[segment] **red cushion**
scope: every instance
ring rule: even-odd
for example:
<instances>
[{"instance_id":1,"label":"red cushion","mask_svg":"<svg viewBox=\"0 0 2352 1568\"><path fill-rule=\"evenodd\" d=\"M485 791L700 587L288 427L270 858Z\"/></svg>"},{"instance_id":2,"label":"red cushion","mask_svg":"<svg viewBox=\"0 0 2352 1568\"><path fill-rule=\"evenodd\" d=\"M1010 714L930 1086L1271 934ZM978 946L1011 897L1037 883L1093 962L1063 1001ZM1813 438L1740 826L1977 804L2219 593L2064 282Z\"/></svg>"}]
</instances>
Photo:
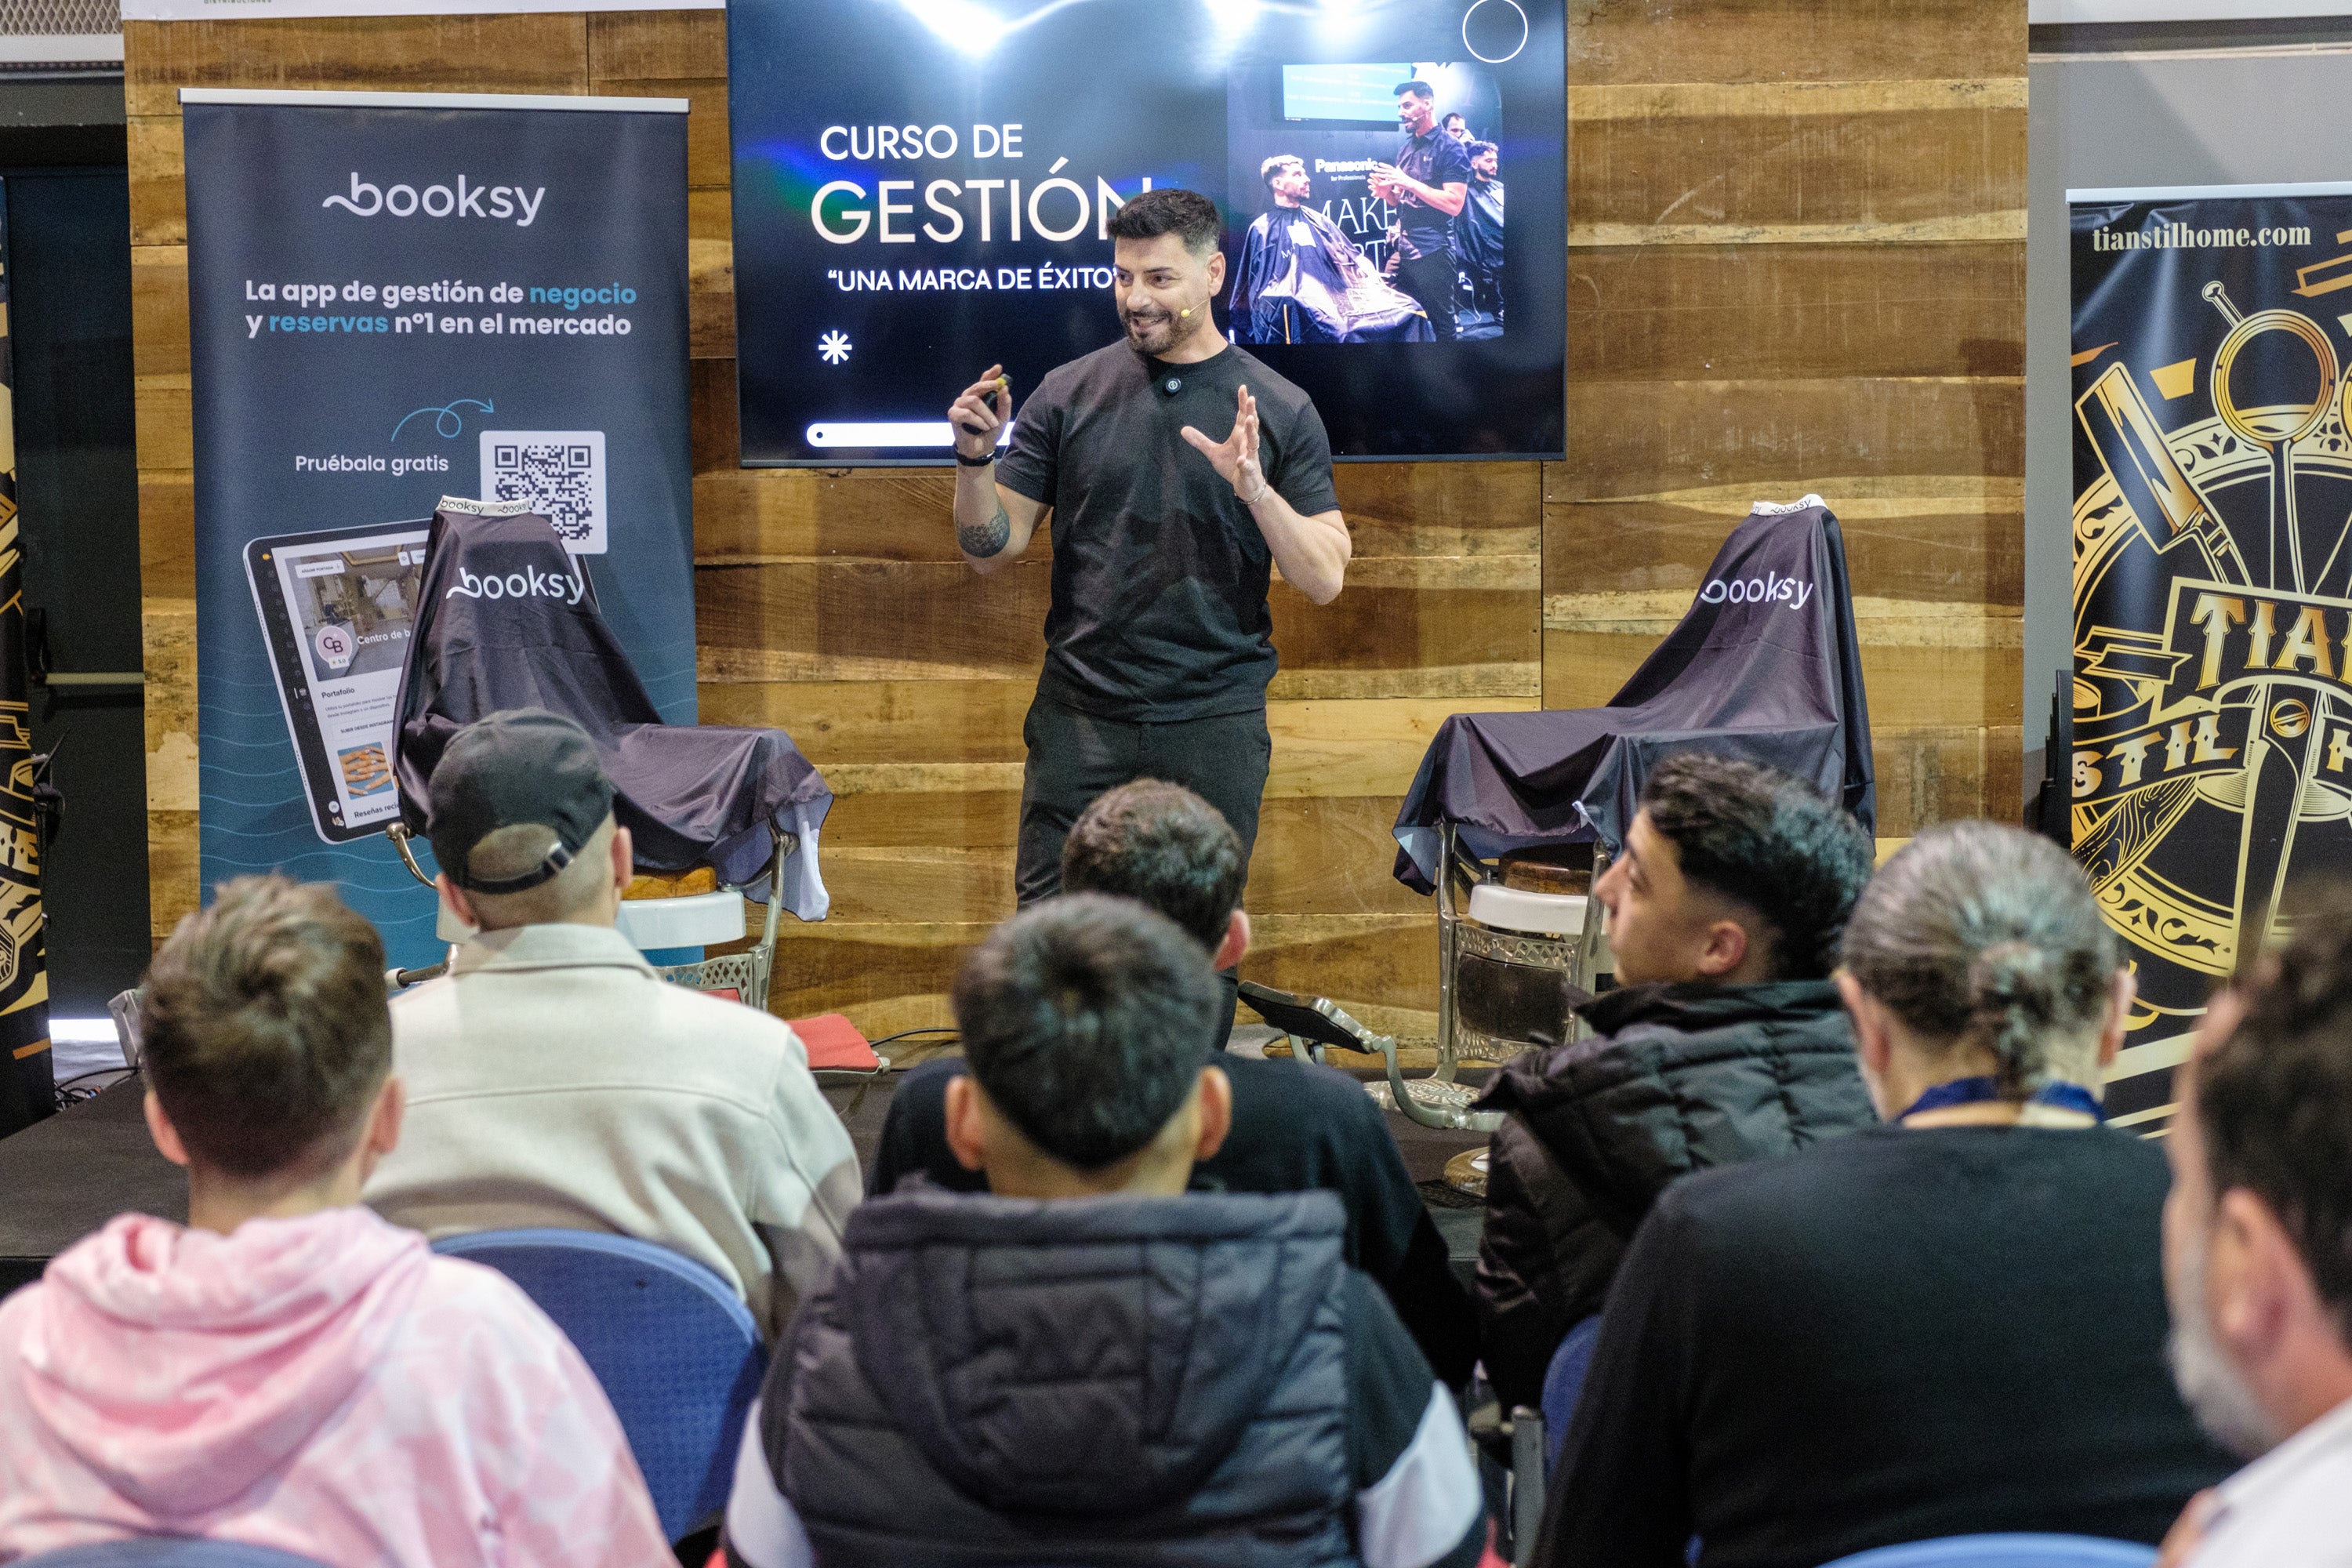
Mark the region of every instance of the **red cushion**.
<instances>
[{"instance_id":1,"label":"red cushion","mask_svg":"<svg viewBox=\"0 0 2352 1568\"><path fill-rule=\"evenodd\" d=\"M790 1026L803 1043L811 1068L872 1071L879 1068L879 1060L865 1037L845 1015L834 1013L792 1021Z\"/></svg>"}]
</instances>

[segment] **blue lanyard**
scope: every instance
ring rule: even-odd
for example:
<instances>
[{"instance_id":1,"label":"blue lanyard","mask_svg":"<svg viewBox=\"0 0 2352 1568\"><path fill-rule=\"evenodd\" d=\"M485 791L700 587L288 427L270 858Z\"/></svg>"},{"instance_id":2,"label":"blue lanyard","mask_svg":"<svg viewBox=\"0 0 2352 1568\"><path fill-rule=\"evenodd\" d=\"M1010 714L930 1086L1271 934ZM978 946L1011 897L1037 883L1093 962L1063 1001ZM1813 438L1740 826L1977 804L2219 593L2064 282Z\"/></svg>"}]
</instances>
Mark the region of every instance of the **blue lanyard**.
<instances>
[{"instance_id":1,"label":"blue lanyard","mask_svg":"<svg viewBox=\"0 0 2352 1568\"><path fill-rule=\"evenodd\" d=\"M1930 1088L1895 1120L1898 1122L1914 1114L1958 1105L1995 1100L2003 1098L1998 1079L1989 1075L1961 1079ZM2059 1082L2048 1085L2029 1097L2028 1102L2089 1115L2099 1123L2105 1121L2103 1106L2086 1089L2074 1083Z\"/></svg>"}]
</instances>

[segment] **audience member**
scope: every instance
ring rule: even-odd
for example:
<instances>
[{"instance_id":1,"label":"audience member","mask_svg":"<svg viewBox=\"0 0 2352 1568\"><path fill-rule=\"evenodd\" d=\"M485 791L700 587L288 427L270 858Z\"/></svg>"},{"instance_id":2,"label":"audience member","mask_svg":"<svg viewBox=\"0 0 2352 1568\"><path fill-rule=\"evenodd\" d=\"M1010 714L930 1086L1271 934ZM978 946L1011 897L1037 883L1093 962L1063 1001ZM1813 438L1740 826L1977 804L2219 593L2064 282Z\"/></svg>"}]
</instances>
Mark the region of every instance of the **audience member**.
<instances>
[{"instance_id":1,"label":"audience member","mask_svg":"<svg viewBox=\"0 0 2352 1568\"><path fill-rule=\"evenodd\" d=\"M1846 920L1873 868L1873 844L1855 819L1801 781L1771 768L1693 752L1667 759L1648 782L1622 853L1597 881L1594 897L1606 908L1620 985L1579 1009L1593 1036L1524 1055L1505 1068L1480 1103L1510 1113L1493 1138L1476 1287L1486 1373L1506 1405L1538 1405L1549 1360L1570 1327L1601 1310L1630 1237L1667 1184L1692 1171L1783 1154L1876 1121L1854 1062L1853 1037L1829 973Z\"/></svg>"},{"instance_id":2,"label":"audience member","mask_svg":"<svg viewBox=\"0 0 2352 1568\"><path fill-rule=\"evenodd\" d=\"M550 1226L612 1232L661 1244L709 1266L739 1289L772 1336L838 1252L841 1222L860 1194L855 1152L788 1026L762 1012L663 982L615 925L620 894L633 878L630 834L612 818L612 790L586 734L568 720L541 710L493 713L453 736L432 778L430 833L445 899L479 933L457 949L449 974L409 989L392 1002L394 1063L408 1086L408 1134L370 1179L365 1200L386 1217L436 1237L484 1230Z\"/></svg>"},{"instance_id":3,"label":"audience member","mask_svg":"<svg viewBox=\"0 0 2352 1568\"><path fill-rule=\"evenodd\" d=\"M2173 1321L2172 1361L2180 1389L2210 1434L2252 1463L2192 1504L2167 1543L2167 1560L2205 1568L2340 1568L2352 1563L2352 917L2342 910L2305 919L2248 995L2219 997L2200 1032L2199 1051L2179 1078L2179 1108L2167 1143L2174 1178L2165 1214L2165 1263Z\"/></svg>"},{"instance_id":4,"label":"audience member","mask_svg":"<svg viewBox=\"0 0 2352 1568\"><path fill-rule=\"evenodd\" d=\"M357 1206L362 1180L398 1139L403 1118L376 932L326 889L272 878L229 882L208 910L185 919L157 955L146 983L143 1035L147 1122L163 1153L188 1169L190 1226L125 1214L52 1262L43 1279L0 1304L0 1561L136 1535L193 1535L273 1548L331 1563L455 1568L468 1564L661 1564L673 1559L606 1397L569 1342L516 1288L490 1270L431 1255L422 1238Z\"/></svg>"},{"instance_id":5,"label":"audience member","mask_svg":"<svg viewBox=\"0 0 2352 1568\"><path fill-rule=\"evenodd\" d=\"M1338 1193L1346 1207L1345 1257L1380 1284L1429 1360L1450 1384L1466 1382L1475 1355L1475 1325L1467 1298L1450 1269L1449 1249L1436 1231L1380 1110L1354 1079L1312 1063L1219 1056L1232 1089L1232 1127L1226 1139L1194 1171L1195 1184L1235 1192L1280 1193L1326 1188ZM1063 850L1062 888L1130 897L1178 923L1225 971L1239 962L1249 945L1249 923L1239 906L1248 865L1240 837L1211 805L1178 784L1139 780L1099 796L1075 823ZM949 1086L966 1071L963 1060L940 1058L904 1075L891 1101L872 1171L871 1192L888 1194L911 1172L951 1191L986 1191L986 1177L950 1144L945 1110Z\"/></svg>"},{"instance_id":6,"label":"audience member","mask_svg":"<svg viewBox=\"0 0 2352 1568\"><path fill-rule=\"evenodd\" d=\"M2095 1086L2120 1044L2135 986L2078 868L2054 845L2015 829L1976 821L1928 829L1890 860L1859 898L1844 933L1841 975L1865 1081L1887 1124L1778 1159L1697 1173L1667 1188L1633 1239L1612 1292L1550 1500L1537 1562L1631 1568L1682 1564L1695 1535L1701 1568L1804 1568L1882 1544L1975 1531L2049 1531L2156 1542L2189 1496L2226 1468L2199 1432L2166 1373L2164 1300L2158 1243L2167 1176L2161 1150L2101 1124Z\"/></svg>"},{"instance_id":7,"label":"audience member","mask_svg":"<svg viewBox=\"0 0 2352 1568\"><path fill-rule=\"evenodd\" d=\"M971 1071L947 1086L947 1134L961 1155L987 1173L992 1194L946 1193L921 1184L869 1201L851 1215L842 1262L793 1326L748 1426L725 1528L731 1556L753 1568L1038 1562L1364 1563L1381 1568L1473 1563L1486 1540L1478 1485L1454 1405L1375 1286L1343 1261L1343 1206L1330 1193L1188 1193L1194 1162L1213 1153L1230 1124L1232 1092L1210 1041L1222 994L1197 940L1130 900L1075 893L1032 907L995 931L963 967L953 999Z\"/></svg>"}]
</instances>

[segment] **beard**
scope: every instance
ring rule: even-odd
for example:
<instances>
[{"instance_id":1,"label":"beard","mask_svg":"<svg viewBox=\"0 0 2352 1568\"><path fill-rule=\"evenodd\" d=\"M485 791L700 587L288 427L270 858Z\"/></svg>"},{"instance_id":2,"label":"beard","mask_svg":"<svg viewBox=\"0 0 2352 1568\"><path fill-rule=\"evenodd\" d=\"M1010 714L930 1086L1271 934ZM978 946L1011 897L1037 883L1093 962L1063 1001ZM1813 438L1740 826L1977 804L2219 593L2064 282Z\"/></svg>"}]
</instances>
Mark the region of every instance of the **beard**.
<instances>
[{"instance_id":1,"label":"beard","mask_svg":"<svg viewBox=\"0 0 2352 1568\"><path fill-rule=\"evenodd\" d=\"M1198 328L1194 321L1154 307L1139 311L1131 311L1122 304L1118 310L1131 347L1140 353L1152 356L1163 355L1189 338ZM1206 321L1204 308L1196 308L1195 315Z\"/></svg>"},{"instance_id":2,"label":"beard","mask_svg":"<svg viewBox=\"0 0 2352 1568\"><path fill-rule=\"evenodd\" d=\"M2205 1309L2205 1258L2201 1242L2173 1269L2167 1269L2167 1293L2172 1321L2167 1354L2179 1392L2207 1434L2233 1454L2251 1460L2275 1447L2280 1438L2276 1426L2217 1342Z\"/></svg>"}]
</instances>

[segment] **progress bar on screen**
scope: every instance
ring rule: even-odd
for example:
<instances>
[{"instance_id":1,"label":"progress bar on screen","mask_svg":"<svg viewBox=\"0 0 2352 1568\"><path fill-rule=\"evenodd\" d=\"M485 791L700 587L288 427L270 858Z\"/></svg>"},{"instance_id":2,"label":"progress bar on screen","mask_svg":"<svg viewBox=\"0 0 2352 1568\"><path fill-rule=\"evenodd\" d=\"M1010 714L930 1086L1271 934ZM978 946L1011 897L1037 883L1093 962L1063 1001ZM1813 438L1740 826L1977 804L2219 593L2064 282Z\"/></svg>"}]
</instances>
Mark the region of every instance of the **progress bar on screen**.
<instances>
[{"instance_id":1,"label":"progress bar on screen","mask_svg":"<svg viewBox=\"0 0 2352 1568\"><path fill-rule=\"evenodd\" d=\"M948 421L911 422L835 422L812 423L806 429L807 443L813 447L945 449L952 443L952 433ZM999 445L1009 439L1013 426L1006 425Z\"/></svg>"}]
</instances>

